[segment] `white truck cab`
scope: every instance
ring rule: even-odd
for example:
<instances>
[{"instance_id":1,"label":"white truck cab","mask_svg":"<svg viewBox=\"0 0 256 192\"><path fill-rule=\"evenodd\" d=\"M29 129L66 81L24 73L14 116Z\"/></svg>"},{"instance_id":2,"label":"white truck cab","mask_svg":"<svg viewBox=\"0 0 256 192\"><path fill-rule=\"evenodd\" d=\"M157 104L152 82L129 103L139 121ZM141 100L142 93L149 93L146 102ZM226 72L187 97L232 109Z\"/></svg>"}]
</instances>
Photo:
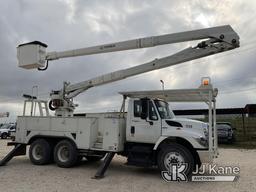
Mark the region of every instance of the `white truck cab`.
<instances>
[{"instance_id":1,"label":"white truck cab","mask_svg":"<svg viewBox=\"0 0 256 192\"><path fill-rule=\"evenodd\" d=\"M129 99L129 105L127 119L127 124L126 137L127 141L146 143L151 143L156 144L155 149L157 148L157 144L161 139L167 137L180 137L186 139L192 143L194 148L198 148L198 149L207 147L207 134L208 132L207 127L207 123L189 119L182 119L176 118L173 112L169 107L169 105L166 101L158 99L148 99ZM143 114L143 103L145 106L147 105L148 114Z\"/></svg>"},{"instance_id":2,"label":"white truck cab","mask_svg":"<svg viewBox=\"0 0 256 192\"><path fill-rule=\"evenodd\" d=\"M186 89L157 91L122 92L124 98L129 97L126 124L126 145L125 149L129 151L128 158L128 164L135 165L158 165L160 168L159 161L159 155L163 148L163 146L167 149L169 145L177 144L179 148L185 147L188 153L190 153L193 157L193 165L201 166L201 163L207 163L212 162L213 158L217 157L218 153L217 147L216 126L215 99L217 95L217 89L213 89L211 84L201 86L197 89ZM209 122L207 123L195 120L183 118L176 118L169 106L169 102L202 102L207 103L209 110ZM147 155L151 157L146 158ZM178 149L182 151L184 149Z\"/></svg>"}]
</instances>

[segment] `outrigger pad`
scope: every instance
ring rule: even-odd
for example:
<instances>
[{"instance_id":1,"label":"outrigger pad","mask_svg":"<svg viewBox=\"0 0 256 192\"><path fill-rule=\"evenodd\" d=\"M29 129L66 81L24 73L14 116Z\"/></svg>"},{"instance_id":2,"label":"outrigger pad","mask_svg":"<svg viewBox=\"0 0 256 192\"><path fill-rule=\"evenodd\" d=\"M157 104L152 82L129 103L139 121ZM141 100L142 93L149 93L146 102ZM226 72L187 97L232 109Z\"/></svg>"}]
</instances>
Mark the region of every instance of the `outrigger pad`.
<instances>
[{"instance_id":1,"label":"outrigger pad","mask_svg":"<svg viewBox=\"0 0 256 192\"><path fill-rule=\"evenodd\" d=\"M100 166L95 175L93 178L94 179L100 179L104 177L104 174L109 166L115 154L115 152L109 152Z\"/></svg>"},{"instance_id":2,"label":"outrigger pad","mask_svg":"<svg viewBox=\"0 0 256 192\"><path fill-rule=\"evenodd\" d=\"M0 162L0 166L4 166L7 163L15 156L27 155L26 154L26 145L24 144L15 144L15 146Z\"/></svg>"}]
</instances>

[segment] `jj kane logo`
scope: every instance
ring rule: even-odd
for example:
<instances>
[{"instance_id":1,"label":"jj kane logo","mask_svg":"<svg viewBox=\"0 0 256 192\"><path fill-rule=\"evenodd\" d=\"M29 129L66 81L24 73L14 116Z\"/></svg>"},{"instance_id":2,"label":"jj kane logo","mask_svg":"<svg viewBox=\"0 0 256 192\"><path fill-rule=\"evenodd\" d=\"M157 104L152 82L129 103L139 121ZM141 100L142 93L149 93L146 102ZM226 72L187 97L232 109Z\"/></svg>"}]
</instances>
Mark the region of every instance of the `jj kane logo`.
<instances>
[{"instance_id":1,"label":"jj kane logo","mask_svg":"<svg viewBox=\"0 0 256 192\"><path fill-rule=\"evenodd\" d=\"M173 181L186 181L188 180L186 175L185 172L188 166L186 163L181 163L183 164L173 164L169 167L169 171L162 171L162 176L164 180L168 182Z\"/></svg>"},{"instance_id":2,"label":"jj kane logo","mask_svg":"<svg viewBox=\"0 0 256 192\"><path fill-rule=\"evenodd\" d=\"M201 182L210 181L235 181L239 178L240 168L236 166L232 167L233 166L218 166L215 164L202 164L201 166L202 167L196 166L194 171L192 173L191 177L191 181ZM181 181L188 181L188 176L187 178L186 171L189 165L186 163L183 163L179 164L173 164L169 166L169 170L167 171L162 171L161 175L163 179L167 182L176 181L180 182Z\"/></svg>"}]
</instances>

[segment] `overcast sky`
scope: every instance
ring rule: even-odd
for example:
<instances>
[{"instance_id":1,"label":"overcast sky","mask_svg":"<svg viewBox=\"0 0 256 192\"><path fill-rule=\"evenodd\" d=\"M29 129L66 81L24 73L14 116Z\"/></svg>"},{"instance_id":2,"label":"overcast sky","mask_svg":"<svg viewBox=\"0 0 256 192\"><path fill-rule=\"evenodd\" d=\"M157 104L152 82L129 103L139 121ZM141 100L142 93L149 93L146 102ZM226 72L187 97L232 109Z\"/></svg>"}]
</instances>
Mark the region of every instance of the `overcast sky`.
<instances>
[{"instance_id":1,"label":"overcast sky","mask_svg":"<svg viewBox=\"0 0 256 192\"><path fill-rule=\"evenodd\" d=\"M76 112L110 111L119 109L122 97L118 93L119 91L161 89L160 79L164 80L166 89L179 88L195 88L199 86L201 77L210 75L213 85L219 89L219 94L217 100L217 107L243 107L248 103L256 103L256 53L256 39L255 35L256 23L256 1L232 0L215 1L195 0L165 0L132 1L124 0L120 1L74 0L0 0L0 104L0 112L10 111L12 122L22 111L23 104L22 93L30 93L34 85L39 86L39 98L48 99L48 93L53 89L62 89L62 81L69 81L73 83L83 81L101 74L137 65L154 59L172 54L195 43L186 43L167 45L145 49L64 59L50 62L48 70L43 72L18 68L16 56L16 48L18 44L38 40L48 44L47 51L59 51L136 38L190 30L221 25L230 24L240 36L241 47L231 51L160 70L144 74L107 85L91 89L74 99L80 106ZM194 104L182 105L173 104L173 109L202 107Z\"/></svg>"}]
</instances>

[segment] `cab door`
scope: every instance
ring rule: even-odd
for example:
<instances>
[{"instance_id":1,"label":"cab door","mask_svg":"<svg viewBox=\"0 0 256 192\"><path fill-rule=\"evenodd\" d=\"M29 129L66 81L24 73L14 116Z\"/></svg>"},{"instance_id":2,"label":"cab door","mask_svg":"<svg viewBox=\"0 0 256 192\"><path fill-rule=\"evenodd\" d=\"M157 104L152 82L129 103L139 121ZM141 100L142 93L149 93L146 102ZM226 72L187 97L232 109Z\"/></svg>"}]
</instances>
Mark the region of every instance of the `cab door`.
<instances>
[{"instance_id":1,"label":"cab door","mask_svg":"<svg viewBox=\"0 0 256 192\"><path fill-rule=\"evenodd\" d=\"M139 100L134 100L130 103L128 112L130 113L127 120L129 121L127 128L126 134L127 138L128 141L144 143L155 143L159 138L161 134L161 119L160 119L153 101L152 100L148 100L148 112L146 120L141 118L142 110L142 104L141 100L137 99Z\"/></svg>"}]
</instances>

